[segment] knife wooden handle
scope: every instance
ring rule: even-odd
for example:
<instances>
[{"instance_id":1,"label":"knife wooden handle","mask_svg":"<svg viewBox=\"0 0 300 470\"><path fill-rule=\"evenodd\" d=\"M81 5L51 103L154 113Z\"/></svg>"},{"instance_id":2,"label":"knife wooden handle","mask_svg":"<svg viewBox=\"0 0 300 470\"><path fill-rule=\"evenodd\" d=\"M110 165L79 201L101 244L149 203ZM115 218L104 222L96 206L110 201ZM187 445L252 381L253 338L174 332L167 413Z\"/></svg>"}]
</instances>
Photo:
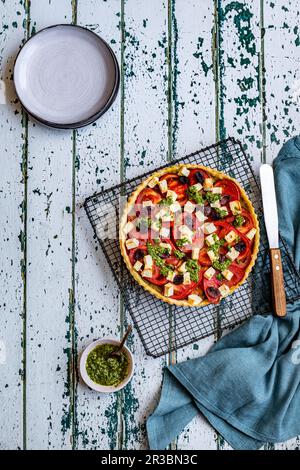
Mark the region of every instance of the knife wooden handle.
<instances>
[{"instance_id":1,"label":"knife wooden handle","mask_svg":"<svg viewBox=\"0 0 300 470\"><path fill-rule=\"evenodd\" d=\"M270 249L271 272L272 280L272 284L273 304L276 316L283 317L286 315L286 298L285 293L283 271L282 267L281 254L280 249Z\"/></svg>"}]
</instances>

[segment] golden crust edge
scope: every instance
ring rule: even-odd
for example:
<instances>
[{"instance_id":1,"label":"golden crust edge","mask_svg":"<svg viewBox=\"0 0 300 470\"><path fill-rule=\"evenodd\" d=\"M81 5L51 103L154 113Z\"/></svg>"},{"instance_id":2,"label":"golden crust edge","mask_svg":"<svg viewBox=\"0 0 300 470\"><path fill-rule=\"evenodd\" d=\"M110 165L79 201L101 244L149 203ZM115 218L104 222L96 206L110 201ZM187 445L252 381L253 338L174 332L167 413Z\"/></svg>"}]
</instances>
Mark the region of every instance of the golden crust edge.
<instances>
[{"instance_id":1,"label":"golden crust edge","mask_svg":"<svg viewBox=\"0 0 300 470\"><path fill-rule=\"evenodd\" d=\"M181 167L185 167L189 169L193 169L198 168L204 170L215 178L232 180L239 187L243 201L246 202L248 209L255 223L256 232L251 260L245 271L244 277L242 279L239 283L232 287L226 297L230 295L246 281L254 266L258 255L260 240L260 229L258 219L253 206L244 189L236 179L229 176L224 173L199 164L177 164L155 172L145 179L134 191L129 198L123 211L120 223L119 234L119 240L121 253L127 268L135 280L147 291L159 299L171 305L191 307L187 300L177 300L166 297L154 288L153 285L144 280L132 267L125 246L125 237L123 233L123 228L127 221L127 215L131 206L135 201L140 192L147 186L149 181L154 177L159 177L166 173L173 172L171 171L177 172ZM207 300L204 300L197 308L207 305L212 303Z\"/></svg>"}]
</instances>

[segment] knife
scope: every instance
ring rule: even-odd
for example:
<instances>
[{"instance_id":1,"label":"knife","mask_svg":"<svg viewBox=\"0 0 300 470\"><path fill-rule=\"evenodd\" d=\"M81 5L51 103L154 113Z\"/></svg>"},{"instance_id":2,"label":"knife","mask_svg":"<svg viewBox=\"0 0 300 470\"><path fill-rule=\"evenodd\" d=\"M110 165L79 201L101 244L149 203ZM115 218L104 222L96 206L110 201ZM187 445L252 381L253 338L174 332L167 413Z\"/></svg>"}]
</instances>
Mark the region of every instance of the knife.
<instances>
[{"instance_id":1,"label":"knife","mask_svg":"<svg viewBox=\"0 0 300 470\"><path fill-rule=\"evenodd\" d=\"M284 284L284 280L281 257L281 253L279 247L278 216L276 198L273 169L271 165L267 164L263 164L260 168L260 176L263 206L265 224L269 243L272 285L273 304L275 313L278 317L284 317L286 314L286 300Z\"/></svg>"}]
</instances>

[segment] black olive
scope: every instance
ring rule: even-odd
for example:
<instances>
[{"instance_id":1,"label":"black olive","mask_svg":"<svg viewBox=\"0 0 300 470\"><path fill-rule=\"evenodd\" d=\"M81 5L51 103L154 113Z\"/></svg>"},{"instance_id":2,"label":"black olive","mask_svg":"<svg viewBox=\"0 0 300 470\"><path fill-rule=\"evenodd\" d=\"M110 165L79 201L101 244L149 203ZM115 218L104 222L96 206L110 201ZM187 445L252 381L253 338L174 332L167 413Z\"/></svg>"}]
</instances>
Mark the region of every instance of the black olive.
<instances>
[{"instance_id":1,"label":"black olive","mask_svg":"<svg viewBox=\"0 0 300 470\"><path fill-rule=\"evenodd\" d=\"M134 254L134 260L136 261L142 259L144 256L144 251L140 249L137 249Z\"/></svg>"},{"instance_id":2,"label":"black olive","mask_svg":"<svg viewBox=\"0 0 300 470\"><path fill-rule=\"evenodd\" d=\"M187 177L182 175L182 176L179 177L179 181L183 184L187 184L188 182L189 181Z\"/></svg>"},{"instance_id":3,"label":"black olive","mask_svg":"<svg viewBox=\"0 0 300 470\"><path fill-rule=\"evenodd\" d=\"M245 251L246 247L246 245L244 241L239 241L235 246L236 251L237 251L241 253L241 252Z\"/></svg>"},{"instance_id":4,"label":"black olive","mask_svg":"<svg viewBox=\"0 0 300 470\"><path fill-rule=\"evenodd\" d=\"M139 232L140 232L140 227L138 224L136 227L136 231Z\"/></svg>"},{"instance_id":5,"label":"black olive","mask_svg":"<svg viewBox=\"0 0 300 470\"><path fill-rule=\"evenodd\" d=\"M219 263L223 263L226 259L227 258L223 255L220 255L219 261L221 262Z\"/></svg>"},{"instance_id":6,"label":"black olive","mask_svg":"<svg viewBox=\"0 0 300 470\"><path fill-rule=\"evenodd\" d=\"M230 199L230 196L228 195L224 195L220 200L220 205L223 206L229 203Z\"/></svg>"},{"instance_id":7,"label":"black olive","mask_svg":"<svg viewBox=\"0 0 300 470\"><path fill-rule=\"evenodd\" d=\"M209 205L205 205L207 206L204 206L204 215L206 216L210 216L211 212L212 214L212 209Z\"/></svg>"},{"instance_id":8,"label":"black olive","mask_svg":"<svg viewBox=\"0 0 300 470\"><path fill-rule=\"evenodd\" d=\"M202 184L203 184L204 180L204 177L200 171L199 171L195 173L195 177L198 182Z\"/></svg>"},{"instance_id":9,"label":"black olive","mask_svg":"<svg viewBox=\"0 0 300 470\"><path fill-rule=\"evenodd\" d=\"M176 285L182 284L183 282L184 277L183 276L182 274L178 274L174 277L173 282Z\"/></svg>"},{"instance_id":10,"label":"black olive","mask_svg":"<svg viewBox=\"0 0 300 470\"><path fill-rule=\"evenodd\" d=\"M140 211L136 211L136 216L139 217L140 215Z\"/></svg>"},{"instance_id":11,"label":"black olive","mask_svg":"<svg viewBox=\"0 0 300 470\"><path fill-rule=\"evenodd\" d=\"M209 288L208 286L207 292L208 296L213 298L217 298L220 294L218 289L214 287L210 286Z\"/></svg>"},{"instance_id":12,"label":"black olive","mask_svg":"<svg viewBox=\"0 0 300 470\"><path fill-rule=\"evenodd\" d=\"M221 217L219 213L214 209L212 209L211 214L212 215L210 215L213 220L217 220L221 219Z\"/></svg>"}]
</instances>

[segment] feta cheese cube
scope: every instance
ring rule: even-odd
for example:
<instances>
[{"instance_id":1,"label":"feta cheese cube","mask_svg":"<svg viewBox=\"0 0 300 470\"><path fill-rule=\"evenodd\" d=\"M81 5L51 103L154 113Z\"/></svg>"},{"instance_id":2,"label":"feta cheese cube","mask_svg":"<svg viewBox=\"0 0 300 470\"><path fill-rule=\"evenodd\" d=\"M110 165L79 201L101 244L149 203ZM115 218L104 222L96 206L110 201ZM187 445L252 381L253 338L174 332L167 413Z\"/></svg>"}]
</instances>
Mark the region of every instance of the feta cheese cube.
<instances>
[{"instance_id":1,"label":"feta cheese cube","mask_svg":"<svg viewBox=\"0 0 300 470\"><path fill-rule=\"evenodd\" d=\"M186 176L187 178L188 174L189 176L190 170L187 170L189 169L185 167L181 167L178 172L179 175L182 176Z\"/></svg>"},{"instance_id":2,"label":"feta cheese cube","mask_svg":"<svg viewBox=\"0 0 300 470\"><path fill-rule=\"evenodd\" d=\"M167 280L172 282L174 279L175 275L176 275L174 271L169 271L167 276Z\"/></svg>"},{"instance_id":3,"label":"feta cheese cube","mask_svg":"<svg viewBox=\"0 0 300 470\"><path fill-rule=\"evenodd\" d=\"M160 209L155 215L155 218L158 219L162 219L162 217L164 217L168 212L166 208L164 208Z\"/></svg>"},{"instance_id":4,"label":"feta cheese cube","mask_svg":"<svg viewBox=\"0 0 300 470\"><path fill-rule=\"evenodd\" d=\"M148 200L144 201L142 203L143 208L144 207L149 207L153 206L152 201Z\"/></svg>"},{"instance_id":5,"label":"feta cheese cube","mask_svg":"<svg viewBox=\"0 0 300 470\"><path fill-rule=\"evenodd\" d=\"M205 223L204 226L204 233L206 234L210 234L214 233L217 229L215 225L212 223Z\"/></svg>"},{"instance_id":6,"label":"feta cheese cube","mask_svg":"<svg viewBox=\"0 0 300 470\"><path fill-rule=\"evenodd\" d=\"M162 193L164 193L168 191L168 185L166 180L160 180L158 184L159 184L159 187Z\"/></svg>"},{"instance_id":7,"label":"feta cheese cube","mask_svg":"<svg viewBox=\"0 0 300 470\"><path fill-rule=\"evenodd\" d=\"M220 201L216 201L211 203L210 202L210 206L213 208L220 208L221 206Z\"/></svg>"},{"instance_id":8,"label":"feta cheese cube","mask_svg":"<svg viewBox=\"0 0 300 470\"><path fill-rule=\"evenodd\" d=\"M194 234L192 230L186 225L182 225L178 227L178 229L182 236L184 236L191 239L192 238Z\"/></svg>"},{"instance_id":9,"label":"feta cheese cube","mask_svg":"<svg viewBox=\"0 0 300 470\"><path fill-rule=\"evenodd\" d=\"M218 235L214 234L211 234L205 238L206 244L209 246L213 246L218 240L219 242L219 238Z\"/></svg>"},{"instance_id":10,"label":"feta cheese cube","mask_svg":"<svg viewBox=\"0 0 300 470\"><path fill-rule=\"evenodd\" d=\"M190 294L188 297L188 301L189 305L194 306L198 306L202 303L203 299L199 296L195 294Z\"/></svg>"},{"instance_id":11,"label":"feta cheese cube","mask_svg":"<svg viewBox=\"0 0 300 470\"><path fill-rule=\"evenodd\" d=\"M205 216L203 211L201 210L197 210L199 211L196 211L195 215L199 222L203 222L208 219L207 218L206 216Z\"/></svg>"},{"instance_id":12,"label":"feta cheese cube","mask_svg":"<svg viewBox=\"0 0 300 470\"><path fill-rule=\"evenodd\" d=\"M153 260L151 255L146 255L144 258L144 267L147 271L147 269L152 269L153 265Z\"/></svg>"},{"instance_id":13,"label":"feta cheese cube","mask_svg":"<svg viewBox=\"0 0 300 470\"><path fill-rule=\"evenodd\" d=\"M143 265L140 261L136 261L133 267L136 271L140 271Z\"/></svg>"},{"instance_id":14,"label":"feta cheese cube","mask_svg":"<svg viewBox=\"0 0 300 470\"><path fill-rule=\"evenodd\" d=\"M170 229L166 227L162 227L160 230L160 236L163 238L169 238L170 234Z\"/></svg>"},{"instance_id":15,"label":"feta cheese cube","mask_svg":"<svg viewBox=\"0 0 300 470\"><path fill-rule=\"evenodd\" d=\"M141 274L143 278L144 277L147 278L151 278L152 276L152 269L144 269Z\"/></svg>"},{"instance_id":16,"label":"feta cheese cube","mask_svg":"<svg viewBox=\"0 0 300 470\"><path fill-rule=\"evenodd\" d=\"M191 186L191 187L193 190L200 191L203 187L201 183L197 183Z\"/></svg>"},{"instance_id":17,"label":"feta cheese cube","mask_svg":"<svg viewBox=\"0 0 300 470\"><path fill-rule=\"evenodd\" d=\"M257 231L254 227L248 232L247 231L246 237L250 240L252 240L254 237Z\"/></svg>"},{"instance_id":18,"label":"feta cheese cube","mask_svg":"<svg viewBox=\"0 0 300 470\"><path fill-rule=\"evenodd\" d=\"M171 204L170 207L170 211L173 213L180 211L181 211L181 207L179 202L175 202Z\"/></svg>"},{"instance_id":19,"label":"feta cheese cube","mask_svg":"<svg viewBox=\"0 0 300 470\"><path fill-rule=\"evenodd\" d=\"M222 187L213 187L211 191L213 194L222 194Z\"/></svg>"},{"instance_id":20,"label":"feta cheese cube","mask_svg":"<svg viewBox=\"0 0 300 470\"><path fill-rule=\"evenodd\" d=\"M151 188L154 188L158 183L159 182L159 178L158 177L154 177L148 182L148 186Z\"/></svg>"},{"instance_id":21,"label":"feta cheese cube","mask_svg":"<svg viewBox=\"0 0 300 470\"><path fill-rule=\"evenodd\" d=\"M196 247L197 248L193 248L192 251L192 259L197 260L198 260L200 253L200 248Z\"/></svg>"},{"instance_id":22,"label":"feta cheese cube","mask_svg":"<svg viewBox=\"0 0 300 470\"><path fill-rule=\"evenodd\" d=\"M226 253L226 257L232 261L233 261L239 256L239 252L233 247L231 247L231 249Z\"/></svg>"},{"instance_id":23,"label":"feta cheese cube","mask_svg":"<svg viewBox=\"0 0 300 470\"><path fill-rule=\"evenodd\" d=\"M204 188L204 190L212 190L213 186L213 179L211 178L205 178L203 186Z\"/></svg>"},{"instance_id":24,"label":"feta cheese cube","mask_svg":"<svg viewBox=\"0 0 300 470\"><path fill-rule=\"evenodd\" d=\"M204 277L209 280L214 276L216 272L214 268L212 267L208 268L204 273Z\"/></svg>"},{"instance_id":25,"label":"feta cheese cube","mask_svg":"<svg viewBox=\"0 0 300 470\"><path fill-rule=\"evenodd\" d=\"M182 273L187 272L186 266L186 262L184 262L178 269L178 271Z\"/></svg>"},{"instance_id":26,"label":"feta cheese cube","mask_svg":"<svg viewBox=\"0 0 300 470\"><path fill-rule=\"evenodd\" d=\"M125 244L128 250L133 249L139 246L139 240L135 238L131 238L133 239L127 239L125 242Z\"/></svg>"},{"instance_id":27,"label":"feta cheese cube","mask_svg":"<svg viewBox=\"0 0 300 470\"><path fill-rule=\"evenodd\" d=\"M126 223L124 227L124 230L123 230L125 234L127 234L132 230L134 229L134 224L130 221Z\"/></svg>"},{"instance_id":28,"label":"feta cheese cube","mask_svg":"<svg viewBox=\"0 0 300 470\"><path fill-rule=\"evenodd\" d=\"M230 289L227 285L223 284L219 287L219 291L222 297L224 297L230 293Z\"/></svg>"},{"instance_id":29,"label":"feta cheese cube","mask_svg":"<svg viewBox=\"0 0 300 470\"><path fill-rule=\"evenodd\" d=\"M238 236L234 230L231 230L228 234L224 237L227 243L232 243Z\"/></svg>"},{"instance_id":30,"label":"feta cheese cube","mask_svg":"<svg viewBox=\"0 0 300 470\"><path fill-rule=\"evenodd\" d=\"M171 198L173 202L175 202L178 196L176 192L171 190L168 190L167 193L167 198Z\"/></svg>"},{"instance_id":31,"label":"feta cheese cube","mask_svg":"<svg viewBox=\"0 0 300 470\"><path fill-rule=\"evenodd\" d=\"M191 283L190 274L189 272L185 272L183 275L183 284L186 285L190 284Z\"/></svg>"},{"instance_id":32,"label":"feta cheese cube","mask_svg":"<svg viewBox=\"0 0 300 470\"><path fill-rule=\"evenodd\" d=\"M237 215L241 213L242 212L242 208L240 202L237 200L233 201L232 200L229 204L231 211L233 215Z\"/></svg>"},{"instance_id":33,"label":"feta cheese cube","mask_svg":"<svg viewBox=\"0 0 300 470\"><path fill-rule=\"evenodd\" d=\"M188 201L187 202L184 207L184 211L189 213L192 214L195 209L195 205L192 202Z\"/></svg>"},{"instance_id":34,"label":"feta cheese cube","mask_svg":"<svg viewBox=\"0 0 300 470\"><path fill-rule=\"evenodd\" d=\"M229 281L232 279L233 275L233 274L229 269L225 269L227 270L224 270L221 272L222 274L225 278L226 279Z\"/></svg>"},{"instance_id":35,"label":"feta cheese cube","mask_svg":"<svg viewBox=\"0 0 300 470\"><path fill-rule=\"evenodd\" d=\"M174 287L172 283L167 283L166 285L165 283L164 290L164 295L167 297L169 297L173 295L174 293Z\"/></svg>"},{"instance_id":36,"label":"feta cheese cube","mask_svg":"<svg viewBox=\"0 0 300 470\"><path fill-rule=\"evenodd\" d=\"M207 254L212 262L216 260L218 257L214 252L213 250L209 250L208 249Z\"/></svg>"}]
</instances>

